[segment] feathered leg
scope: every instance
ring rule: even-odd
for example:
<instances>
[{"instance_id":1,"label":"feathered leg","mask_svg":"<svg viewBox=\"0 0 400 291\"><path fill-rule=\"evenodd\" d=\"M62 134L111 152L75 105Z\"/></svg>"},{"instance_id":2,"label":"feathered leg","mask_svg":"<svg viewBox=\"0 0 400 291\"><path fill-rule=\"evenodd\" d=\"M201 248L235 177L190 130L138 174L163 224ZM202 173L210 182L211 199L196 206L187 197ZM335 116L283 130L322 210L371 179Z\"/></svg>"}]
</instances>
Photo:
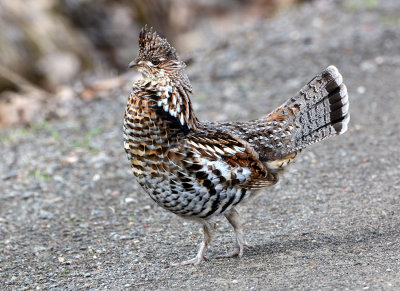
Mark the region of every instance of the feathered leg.
<instances>
[{"instance_id":1,"label":"feathered leg","mask_svg":"<svg viewBox=\"0 0 400 291\"><path fill-rule=\"evenodd\" d=\"M245 247L252 248L252 246L248 244L247 243L244 238L243 231L243 226L241 218L238 211L234 208L232 208L225 216L233 228L236 236L237 242L237 246L234 251L231 252L217 257L218 258L229 258L237 256L240 258L243 256L243 252Z\"/></svg>"},{"instance_id":2,"label":"feathered leg","mask_svg":"<svg viewBox=\"0 0 400 291\"><path fill-rule=\"evenodd\" d=\"M196 265L202 262L202 261L206 261L208 260L206 256L205 257L205 252L213 237L216 229L216 224L213 222L205 221L203 225L204 237L203 241L201 242L199 250L196 256L192 259L188 260L178 263L172 263L173 266L184 265L192 264Z\"/></svg>"}]
</instances>

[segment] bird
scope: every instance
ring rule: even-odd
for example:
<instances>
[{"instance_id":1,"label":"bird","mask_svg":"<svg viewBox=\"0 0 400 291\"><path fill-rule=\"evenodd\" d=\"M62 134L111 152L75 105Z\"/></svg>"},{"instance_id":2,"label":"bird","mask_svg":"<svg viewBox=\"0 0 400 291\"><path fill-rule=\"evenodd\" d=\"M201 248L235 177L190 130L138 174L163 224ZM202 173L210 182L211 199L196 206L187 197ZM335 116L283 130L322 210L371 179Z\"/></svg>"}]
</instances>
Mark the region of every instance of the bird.
<instances>
[{"instance_id":1,"label":"bird","mask_svg":"<svg viewBox=\"0 0 400 291\"><path fill-rule=\"evenodd\" d=\"M335 66L331 65L317 75L294 96L265 116L251 121L223 122L202 121L197 118L191 100L193 90L185 70L186 65L179 57L174 47L151 28L144 26L139 33L139 50L136 57L128 66L141 72L141 78L134 84L126 105L123 126L124 148L136 179L146 193L161 207L181 217L198 222L202 225L204 237L194 258L173 264L178 265L198 264L208 260L205 253L216 231L216 221L219 216L224 216L233 228L236 238L236 245L233 251L222 255L217 258L242 257L245 248L252 248L245 240L243 223L237 206L257 194L262 189L276 184L280 177L303 149L328 137L343 134L347 130L350 117L348 93L341 74Z\"/></svg>"}]
</instances>

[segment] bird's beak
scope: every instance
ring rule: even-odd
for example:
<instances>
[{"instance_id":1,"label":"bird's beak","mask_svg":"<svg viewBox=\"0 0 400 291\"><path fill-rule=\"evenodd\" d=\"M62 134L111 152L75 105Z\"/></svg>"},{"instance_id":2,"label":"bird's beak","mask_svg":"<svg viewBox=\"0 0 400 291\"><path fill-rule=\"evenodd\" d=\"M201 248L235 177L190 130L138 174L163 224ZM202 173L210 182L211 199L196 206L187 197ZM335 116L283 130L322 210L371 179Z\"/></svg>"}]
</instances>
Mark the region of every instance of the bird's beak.
<instances>
[{"instance_id":1,"label":"bird's beak","mask_svg":"<svg viewBox=\"0 0 400 291\"><path fill-rule=\"evenodd\" d=\"M128 66L128 68L134 68L140 65L134 60L130 62Z\"/></svg>"}]
</instances>

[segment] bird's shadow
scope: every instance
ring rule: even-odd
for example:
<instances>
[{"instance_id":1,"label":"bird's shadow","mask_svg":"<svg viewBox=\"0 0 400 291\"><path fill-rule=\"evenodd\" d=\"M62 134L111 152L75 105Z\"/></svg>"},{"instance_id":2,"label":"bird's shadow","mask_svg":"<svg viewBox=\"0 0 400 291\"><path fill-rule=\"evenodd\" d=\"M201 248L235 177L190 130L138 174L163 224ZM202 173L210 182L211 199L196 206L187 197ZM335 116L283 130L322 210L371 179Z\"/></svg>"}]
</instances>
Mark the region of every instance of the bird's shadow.
<instances>
[{"instance_id":1,"label":"bird's shadow","mask_svg":"<svg viewBox=\"0 0 400 291\"><path fill-rule=\"evenodd\" d=\"M286 235L272 237L270 242L259 245L253 245L254 247L246 250L246 256L250 257L254 257L267 254L286 253L289 251L298 251L304 253L310 252L322 248L326 248L334 250L339 249L337 248L350 250L357 248L357 246L365 245L375 241L380 241L385 240L390 237L392 239L395 237L400 237L400 228L395 228L392 230L386 230L385 232L378 230L349 231L340 235L335 234L329 235L316 232L313 232L302 235L302 237L297 239L293 239Z\"/></svg>"}]
</instances>

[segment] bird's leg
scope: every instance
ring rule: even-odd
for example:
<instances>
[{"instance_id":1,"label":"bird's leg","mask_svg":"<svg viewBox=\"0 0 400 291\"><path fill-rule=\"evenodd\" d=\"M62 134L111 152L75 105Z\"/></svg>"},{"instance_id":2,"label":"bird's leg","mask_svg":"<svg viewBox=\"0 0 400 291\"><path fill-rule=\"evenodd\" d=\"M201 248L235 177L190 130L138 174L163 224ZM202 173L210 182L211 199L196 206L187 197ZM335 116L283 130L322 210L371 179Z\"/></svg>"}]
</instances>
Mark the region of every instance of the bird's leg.
<instances>
[{"instance_id":1,"label":"bird's leg","mask_svg":"<svg viewBox=\"0 0 400 291\"><path fill-rule=\"evenodd\" d=\"M201 242L199 250L196 256L192 259L188 260L178 263L172 263L173 266L185 265L192 264L196 265L202 262L202 261L206 261L208 260L205 255L205 252L207 248L211 241L216 229L216 224L213 222L205 221L203 225L204 237L203 241Z\"/></svg>"},{"instance_id":2,"label":"bird's leg","mask_svg":"<svg viewBox=\"0 0 400 291\"><path fill-rule=\"evenodd\" d=\"M238 256L239 258L243 256L244 247L252 248L252 246L248 244L247 243L244 238L243 231L243 226L241 218L238 211L234 208L232 208L225 216L233 228L235 233L237 242L237 246L234 251L231 252L223 255L218 256L217 258L229 258L233 257Z\"/></svg>"}]
</instances>

